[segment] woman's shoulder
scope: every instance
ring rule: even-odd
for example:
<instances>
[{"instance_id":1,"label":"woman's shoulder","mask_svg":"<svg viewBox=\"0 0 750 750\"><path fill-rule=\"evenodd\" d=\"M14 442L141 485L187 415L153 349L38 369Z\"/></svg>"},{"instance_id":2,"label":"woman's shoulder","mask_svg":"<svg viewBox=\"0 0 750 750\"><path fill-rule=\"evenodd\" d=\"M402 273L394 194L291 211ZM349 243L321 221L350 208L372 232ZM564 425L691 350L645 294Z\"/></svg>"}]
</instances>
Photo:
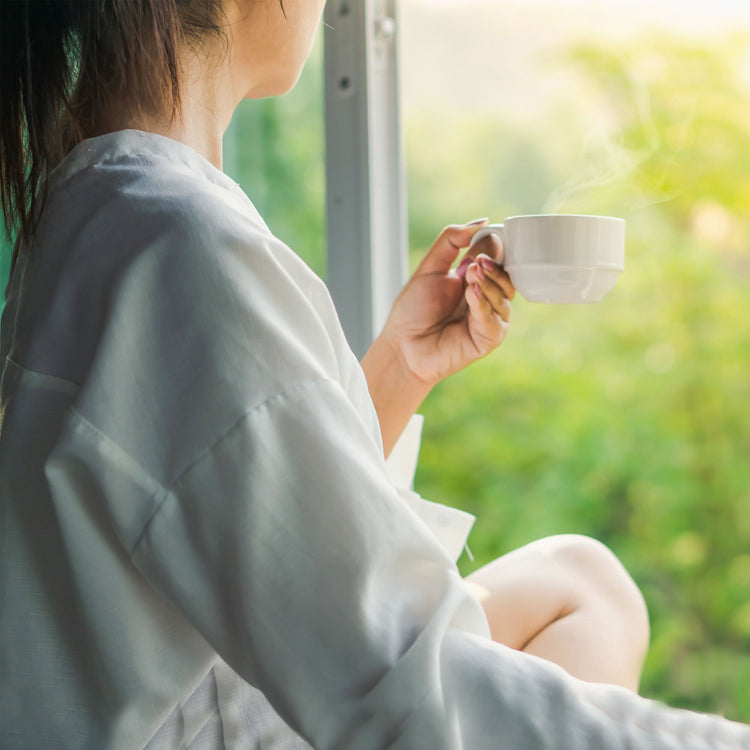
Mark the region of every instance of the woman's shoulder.
<instances>
[{"instance_id":1,"label":"woman's shoulder","mask_svg":"<svg viewBox=\"0 0 750 750\"><path fill-rule=\"evenodd\" d=\"M189 147L166 138L139 131L123 131L80 143L53 175L45 220L40 227L43 249L58 255L62 246L66 257L59 259L72 274L107 276L112 287L122 278L151 271L161 275L165 285L176 275L183 280L192 276L198 281L224 273L226 283L233 283L239 275L255 274L262 278L281 272L289 283L305 292L322 286L322 281L282 242L275 237L241 187ZM173 269L171 274L163 273L165 266Z\"/></svg>"},{"instance_id":2,"label":"woman's shoulder","mask_svg":"<svg viewBox=\"0 0 750 750\"><path fill-rule=\"evenodd\" d=\"M242 191L220 172L170 149L170 153L126 150L93 155L57 185L46 210L47 239L40 248L35 281L38 297L53 300L48 306L56 340L74 341L75 381L83 385L77 407L88 420L134 455L141 452L122 431L135 410L165 423L157 432L167 441L170 427L189 405L195 416L196 434L185 429L184 440L191 446L179 455L192 454L249 408L301 383L322 380L340 381L351 359L330 298L321 280L281 241L272 234ZM113 415L115 401L127 411ZM138 396L124 397L131 384ZM52 311L66 309L66 316L52 315Z\"/></svg>"},{"instance_id":3,"label":"woman's shoulder","mask_svg":"<svg viewBox=\"0 0 750 750\"><path fill-rule=\"evenodd\" d=\"M327 301L310 291L322 283L266 226L246 197L221 182L215 184L164 160L128 156L98 167L75 189L87 188L89 210L72 243L76 262L67 264L66 272L78 278L76 301L96 329L76 409L92 424L156 476L174 475L250 409L305 382L340 379L338 336ZM135 426L147 419L153 426L157 444L171 445L169 457L152 444L145 452ZM173 426L184 423L177 436Z\"/></svg>"},{"instance_id":4,"label":"woman's shoulder","mask_svg":"<svg viewBox=\"0 0 750 750\"><path fill-rule=\"evenodd\" d=\"M169 141L169 150L159 149L151 151L144 149L115 153L93 164L88 177L94 190L101 189L111 202L102 206L116 218L120 215L123 221L151 224L171 233L193 239L195 243L229 235L246 240L271 235L268 227L253 204L236 183L187 146Z\"/></svg>"},{"instance_id":5,"label":"woman's shoulder","mask_svg":"<svg viewBox=\"0 0 750 750\"><path fill-rule=\"evenodd\" d=\"M250 237L270 235L267 226L253 204L236 183L189 146L159 135L142 131L126 130L107 134L80 142L53 172L49 182L50 212L58 221L62 213L73 224L77 218L85 218L87 225L105 220L112 230L109 234L130 237L140 228L193 238L195 242L227 234ZM129 241L130 246L140 245Z\"/></svg>"}]
</instances>

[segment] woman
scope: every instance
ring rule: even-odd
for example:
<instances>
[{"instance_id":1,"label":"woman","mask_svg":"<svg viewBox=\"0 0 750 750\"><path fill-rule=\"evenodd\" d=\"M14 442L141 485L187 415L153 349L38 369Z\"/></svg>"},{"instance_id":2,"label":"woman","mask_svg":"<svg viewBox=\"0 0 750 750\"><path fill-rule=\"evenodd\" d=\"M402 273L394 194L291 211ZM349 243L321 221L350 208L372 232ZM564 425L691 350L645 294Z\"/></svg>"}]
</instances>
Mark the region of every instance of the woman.
<instances>
[{"instance_id":1,"label":"woman","mask_svg":"<svg viewBox=\"0 0 750 750\"><path fill-rule=\"evenodd\" d=\"M714 718L669 713L622 688L636 688L648 638L645 610L637 589L611 553L591 540L571 536L545 540L504 557L463 581L418 502L411 507L389 480L384 458L433 384L499 346L507 331L513 287L497 262L502 250L489 239L450 270L483 221L445 228L398 299L385 328L360 365L349 351L324 286L268 229L250 201L221 171L221 137L240 99L280 94L292 87L309 52L324 4L319 0L119 0L3 4L1 166L5 220L20 233L2 321L2 628L0 632L0 743L3 748L279 747L356 748L683 747L685 736L748 747L745 729Z\"/></svg>"}]
</instances>

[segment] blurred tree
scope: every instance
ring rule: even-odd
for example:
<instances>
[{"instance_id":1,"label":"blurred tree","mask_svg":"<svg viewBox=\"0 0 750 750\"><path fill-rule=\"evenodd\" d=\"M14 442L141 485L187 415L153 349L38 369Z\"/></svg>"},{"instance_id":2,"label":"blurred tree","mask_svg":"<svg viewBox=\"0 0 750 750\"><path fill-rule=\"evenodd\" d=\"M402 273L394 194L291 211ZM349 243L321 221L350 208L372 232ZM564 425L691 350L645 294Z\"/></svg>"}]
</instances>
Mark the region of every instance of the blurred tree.
<instances>
[{"instance_id":1,"label":"blurred tree","mask_svg":"<svg viewBox=\"0 0 750 750\"><path fill-rule=\"evenodd\" d=\"M628 219L628 267L613 293L595 309L534 306L518 300L509 339L498 353L439 386L424 405L426 429L417 487L427 496L466 508L480 517L471 541L476 564L462 563L464 572L532 539L552 533L583 532L604 540L619 554L644 590L652 615L653 643L643 683L644 693L676 704L750 720L750 412L750 305L747 294L750 271L750 133L746 126L750 95L741 75L748 40L737 36L709 46L661 37L641 40L619 49L590 46L573 50L565 63L573 66L590 98L580 106L605 114L610 130L595 137L566 111L546 117L548 131L512 133L510 123L496 122L496 140L518 155L533 138L550 169L539 170L539 157L471 160L471 173L489 215L503 216L553 204L556 211L618 214ZM412 200L412 222L427 225L430 205L441 205L444 185L410 173L410 184L428 192ZM410 139L412 171L440 151L427 138ZM573 144L581 143L574 180L566 182L560 175ZM568 155L550 154L550 143L567 127ZM468 167L458 135L454 151L438 158L458 161L458 174ZM537 175L539 190L512 190L528 174ZM489 132L489 124L465 123L463 132ZM545 200L540 194L556 179L564 185ZM415 225L416 238L431 233Z\"/></svg>"}]
</instances>

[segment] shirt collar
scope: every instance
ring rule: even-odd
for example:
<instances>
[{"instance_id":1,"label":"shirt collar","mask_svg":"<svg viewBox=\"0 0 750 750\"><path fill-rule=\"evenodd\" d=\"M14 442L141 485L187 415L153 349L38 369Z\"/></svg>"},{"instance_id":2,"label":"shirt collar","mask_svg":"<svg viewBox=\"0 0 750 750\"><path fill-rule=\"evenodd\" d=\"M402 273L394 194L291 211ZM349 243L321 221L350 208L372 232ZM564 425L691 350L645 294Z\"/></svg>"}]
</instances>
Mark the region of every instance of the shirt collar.
<instances>
[{"instance_id":1,"label":"shirt collar","mask_svg":"<svg viewBox=\"0 0 750 750\"><path fill-rule=\"evenodd\" d=\"M192 172L221 187L233 192L242 192L239 185L190 146L165 136L146 131L131 129L125 129L83 140L74 147L50 174L49 183L50 190L55 189L78 173L94 165L114 161L124 157L141 155L152 156L162 156L174 163L180 163Z\"/></svg>"}]
</instances>

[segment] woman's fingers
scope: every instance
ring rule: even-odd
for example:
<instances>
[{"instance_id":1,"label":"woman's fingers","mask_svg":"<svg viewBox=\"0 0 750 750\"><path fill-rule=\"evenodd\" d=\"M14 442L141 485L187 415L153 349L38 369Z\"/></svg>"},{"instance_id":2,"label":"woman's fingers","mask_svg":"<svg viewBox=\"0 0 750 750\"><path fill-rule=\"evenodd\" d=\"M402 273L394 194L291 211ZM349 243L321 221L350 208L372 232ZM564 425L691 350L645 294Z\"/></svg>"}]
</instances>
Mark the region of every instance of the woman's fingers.
<instances>
[{"instance_id":1,"label":"woman's fingers","mask_svg":"<svg viewBox=\"0 0 750 750\"><path fill-rule=\"evenodd\" d=\"M487 276L502 289L506 297L511 301L515 298L516 291L508 274L496 261L484 255L480 255L477 259L477 262L486 276Z\"/></svg>"},{"instance_id":2,"label":"woman's fingers","mask_svg":"<svg viewBox=\"0 0 750 750\"><path fill-rule=\"evenodd\" d=\"M465 298L469 308L469 315L467 319L468 331L477 354L483 357L501 344L505 337L509 328L508 320L503 314L509 318L510 312L510 301L504 298L507 306L501 304L502 313L496 310L485 295L479 283L469 283L465 291Z\"/></svg>"},{"instance_id":3,"label":"woman's fingers","mask_svg":"<svg viewBox=\"0 0 750 750\"><path fill-rule=\"evenodd\" d=\"M445 227L421 262L416 273L447 273L456 259L462 248L467 247L475 233L487 223L487 219L481 219L461 226L453 225Z\"/></svg>"},{"instance_id":4,"label":"woman's fingers","mask_svg":"<svg viewBox=\"0 0 750 750\"><path fill-rule=\"evenodd\" d=\"M497 261L501 261L503 256L503 245L499 235L492 233L479 240L469 251L470 254L476 257L483 254Z\"/></svg>"},{"instance_id":5,"label":"woman's fingers","mask_svg":"<svg viewBox=\"0 0 750 750\"><path fill-rule=\"evenodd\" d=\"M480 261L469 266L466 275L466 280L468 287L473 288L475 294L479 292L490 308L506 322L510 320L511 306L511 299L515 294L515 290L506 272L499 268L491 261L484 263ZM488 266L493 263L492 267Z\"/></svg>"},{"instance_id":6,"label":"woman's fingers","mask_svg":"<svg viewBox=\"0 0 750 750\"><path fill-rule=\"evenodd\" d=\"M511 312L511 301L509 297L516 293L506 273L495 262L485 256L469 266L465 276L467 285L464 296L469 307L468 330L477 351L482 357L501 344L507 334Z\"/></svg>"},{"instance_id":7,"label":"woman's fingers","mask_svg":"<svg viewBox=\"0 0 750 750\"><path fill-rule=\"evenodd\" d=\"M460 277L464 277L469 265L482 257L486 258L489 262L497 264L502 260L503 254L503 247L501 239L495 234L490 234L483 238L468 250L457 267L456 274Z\"/></svg>"}]
</instances>

